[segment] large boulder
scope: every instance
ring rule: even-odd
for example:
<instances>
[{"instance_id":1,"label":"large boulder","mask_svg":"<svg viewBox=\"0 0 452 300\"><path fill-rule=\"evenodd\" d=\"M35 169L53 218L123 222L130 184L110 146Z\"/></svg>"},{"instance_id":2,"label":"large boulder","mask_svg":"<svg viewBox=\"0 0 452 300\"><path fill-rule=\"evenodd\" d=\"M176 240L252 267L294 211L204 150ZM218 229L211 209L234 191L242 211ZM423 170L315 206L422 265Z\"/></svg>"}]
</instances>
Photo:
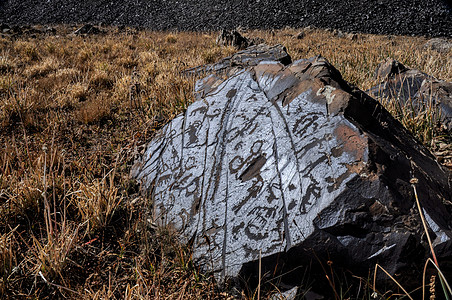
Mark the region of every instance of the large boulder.
<instances>
[{"instance_id":1,"label":"large boulder","mask_svg":"<svg viewBox=\"0 0 452 300\"><path fill-rule=\"evenodd\" d=\"M370 95L379 99L389 98L398 101L401 106L407 105L419 111L432 110L433 121L441 122L448 131L452 130L452 83L437 79L432 76L415 69L408 68L399 62L389 58L378 66L375 72L375 78L381 82L367 91Z\"/></svg>"},{"instance_id":2,"label":"large boulder","mask_svg":"<svg viewBox=\"0 0 452 300\"><path fill-rule=\"evenodd\" d=\"M438 164L430 153L420 144L376 101L363 92L347 84L336 69L323 57L298 60L287 66L275 61L262 61L255 65L242 68L226 78L212 74L196 83L197 101L159 131L148 145L145 154L133 167L132 175L139 180L152 201L155 222L161 226L169 226L179 231L183 241L192 246L194 258L200 266L216 275L218 279L243 278L251 282L257 278L260 257L264 276L290 275L278 279L286 287L297 284L305 272L301 266L314 268L313 273L324 279L326 274L312 266L318 261L329 260L365 278L377 262L402 282L414 284L413 278L418 279L428 252L410 180L417 177L417 190L439 257L450 257L451 216L444 204L452 195L451 175Z\"/></svg>"}]
</instances>

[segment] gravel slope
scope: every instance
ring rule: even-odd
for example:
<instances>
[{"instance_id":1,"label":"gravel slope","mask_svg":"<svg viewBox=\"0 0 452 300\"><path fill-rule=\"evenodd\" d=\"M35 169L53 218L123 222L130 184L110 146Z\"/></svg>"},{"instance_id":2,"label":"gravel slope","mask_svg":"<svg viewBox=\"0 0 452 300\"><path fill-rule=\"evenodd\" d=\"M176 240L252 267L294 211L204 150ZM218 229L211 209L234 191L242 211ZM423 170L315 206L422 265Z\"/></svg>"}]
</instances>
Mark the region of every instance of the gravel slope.
<instances>
[{"instance_id":1,"label":"gravel slope","mask_svg":"<svg viewBox=\"0 0 452 300\"><path fill-rule=\"evenodd\" d=\"M144 27L157 30L189 30L204 31L241 26L245 28L261 28L304 27L309 25L317 27L338 29L350 32L361 32L379 34L423 35L452 37L452 10L451 1L441 0L353 0L349 1L337 0L256 0L252 1L188 0L126 0L122 1L100 0L0 0L0 22L12 25L49 24L62 23L103 23L107 25L120 25Z\"/></svg>"}]
</instances>

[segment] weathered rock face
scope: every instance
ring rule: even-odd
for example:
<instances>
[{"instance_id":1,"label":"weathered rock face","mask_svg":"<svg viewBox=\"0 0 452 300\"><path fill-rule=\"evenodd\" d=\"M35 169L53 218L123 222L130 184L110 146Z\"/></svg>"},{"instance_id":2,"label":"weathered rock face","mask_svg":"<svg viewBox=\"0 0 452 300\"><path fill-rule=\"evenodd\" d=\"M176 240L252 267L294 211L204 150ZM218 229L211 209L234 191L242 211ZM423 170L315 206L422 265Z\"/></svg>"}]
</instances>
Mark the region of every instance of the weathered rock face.
<instances>
[{"instance_id":1,"label":"weathered rock face","mask_svg":"<svg viewBox=\"0 0 452 300\"><path fill-rule=\"evenodd\" d=\"M219 278L257 276L257 261L261 253L263 274L279 274L288 272L316 260L313 251L319 258L327 258L338 265L344 265L363 276L378 262L393 274L400 271L407 276L420 268L427 253L421 238L420 220L416 211L410 179L416 176L418 193L434 235L438 256L447 256L450 242L450 216L442 201L451 198L450 174L441 168L428 152L374 100L361 91L351 88L341 77L338 71L322 57L297 61L287 66L275 61L264 61L236 72L226 80L213 74L198 82L196 88L198 100L161 130L150 143L142 160L135 164L131 175L139 179L152 200L156 223L165 226L171 226L179 230L184 241L191 243L195 259L207 270L213 271ZM299 270L289 274L292 279L305 273Z\"/></svg>"},{"instance_id":2,"label":"weathered rock face","mask_svg":"<svg viewBox=\"0 0 452 300\"><path fill-rule=\"evenodd\" d=\"M275 61L285 65L291 64L292 60L285 47L279 44L273 46L269 46L265 44L259 44L238 52L231 56L225 58L214 64L204 65L186 70L182 73L186 75L201 75L213 73L217 75L224 75L229 76L245 68L255 66L263 61Z\"/></svg>"},{"instance_id":3,"label":"weathered rock face","mask_svg":"<svg viewBox=\"0 0 452 300\"><path fill-rule=\"evenodd\" d=\"M402 105L409 105L415 108L419 108L432 106L434 111L433 116L436 120L442 123L448 130L452 130L452 83L439 80L418 70L408 68L399 62L392 59L389 59L379 65L375 73L376 79L381 79L381 83L370 89L368 93L372 96L379 98L390 98L395 99Z\"/></svg>"}]
</instances>

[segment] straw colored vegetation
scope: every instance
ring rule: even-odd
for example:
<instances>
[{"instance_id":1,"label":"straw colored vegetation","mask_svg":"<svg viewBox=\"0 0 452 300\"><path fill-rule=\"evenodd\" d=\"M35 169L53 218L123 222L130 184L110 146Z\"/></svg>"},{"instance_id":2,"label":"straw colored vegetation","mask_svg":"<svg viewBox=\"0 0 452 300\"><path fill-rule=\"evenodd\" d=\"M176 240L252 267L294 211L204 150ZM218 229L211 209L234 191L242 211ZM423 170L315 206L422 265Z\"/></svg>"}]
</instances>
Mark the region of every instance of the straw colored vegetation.
<instances>
[{"instance_id":1,"label":"straw colored vegetation","mask_svg":"<svg viewBox=\"0 0 452 300\"><path fill-rule=\"evenodd\" d=\"M215 45L216 33L163 33L109 29L106 35L82 36L71 35L72 28L60 27L56 36L39 36L0 37L0 297L103 299L120 298L180 299L223 298L231 294L227 287L220 289L216 287L212 276L203 273L194 266L188 249L178 243L174 233L169 230L155 228L147 210L149 203L139 195L137 184L128 178L131 165L155 131L185 109L193 101L192 90L196 79L180 76L180 70L215 61L234 52L232 48ZM357 40L336 37L331 33L317 30L308 32L303 40L296 39L297 30L288 29L280 31L251 31L248 36L261 38L269 44L284 43L294 60L321 54L341 71L345 79L365 90L375 84L373 73L378 63L389 56L407 65L452 82L452 54L442 54L422 49L425 38L358 35ZM428 127L428 111L416 118L401 108L393 110L405 125L412 129L417 137L428 146L445 137L432 123ZM249 298L257 295L255 291L246 291ZM393 109L393 103L387 102L388 107Z\"/></svg>"}]
</instances>

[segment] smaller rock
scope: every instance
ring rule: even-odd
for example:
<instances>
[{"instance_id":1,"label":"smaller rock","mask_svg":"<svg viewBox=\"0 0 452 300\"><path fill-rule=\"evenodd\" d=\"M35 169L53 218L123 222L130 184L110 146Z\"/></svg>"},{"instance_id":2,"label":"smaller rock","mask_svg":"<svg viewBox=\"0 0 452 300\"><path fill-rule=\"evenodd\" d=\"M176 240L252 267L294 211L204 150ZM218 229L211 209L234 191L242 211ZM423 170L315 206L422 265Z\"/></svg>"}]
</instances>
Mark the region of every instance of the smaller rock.
<instances>
[{"instance_id":1,"label":"smaller rock","mask_svg":"<svg viewBox=\"0 0 452 300\"><path fill-rule=\"evenodd\" d=\"M338 37L339 38L345 38L346 36L347 35L340 30L334 30L333 32L334 36Z\"/></svg>"},{"instance_id":2,"label":"smaller rock","mask_svg":"<svg viewBox=\"0 0 452 300\"><path fill-rule=\"evenodd\" d=\"M446 53L452 49L452 41L448 40L449 39L438 38L434 38L427 41L428 42L424 45L424 49L431 49L441 53Z\"/></svg>"},{"instance_id":3,"label":"smaller rock","mask_svg":"<svg viewBox=\"0 0 452 300\"><path fill-rule=\"evenodd\" d=\"M441 113L439 117L441 123L445 125L448 130L452 130L452 82L447 82L439 80L427 79L423 81L421 86L418 92L415 96L415 98L419 98L424 103L430 103L439 108Z\"/></svg>"},{"instance_id":4,"label":"smaller rock","mask_svg":"<svg viewBox=\"0 0 452 300\"><path fill-rule=\"evenodd\" d=\"M313 27L309 26L303 28L302 29L295 37L298 39L303 39L306 35L307 34L313 31L314 29Z\"/></svg>"},{"instance_id":5,"label":"smaller rock","mask_svg":"<svg viewBox=\"0 0 452 300\"><path fill-rule=\"evenodd\" d=\"M296 36L297 39L303 39L306 35L307 34L303 31L299 32Z\"/></svg>"},{"instance_id":6,"label":"smaller rock","mask_svg":"<svg viewBox=\"0 0 452 300\"><path fill-rule=\"evenodd\" d=\"M352 41L356 41L358 39L358 35L354 33L348 33L347 35L346 33L346 38Z\"/></svg>"},{"instance_id":7,"label":"smaller rock","mask_svg":"<svg viewBox=\"0 0 452 300\"><path fill-rule=\"evenodd\" d=\"M9 33L11 30L10 26L6 24L2 24L4 23L0 24L0 32L5 33Z\"/></svg>"},{"instance_id":8,"label":"smaller rock","mask_svg":"<svg viewBox=\"0 0 452 300\"><path fill-rule=\"evenodd\" d=\"M433 106L432 117L441 124L447 130L452 130L452 83L439 80L418 70L409 68L397 61L392 59L388 59L377 66L375 73L375 78L381 81L380 83L368 90L368 94L379 99L393 99L399 102L403 106L408 103L414 108L419 109Z\"/></svg>"},{"instance_id":9,"label":"smaller rock","mask_svg":"<svg viewBox=\"0 0 452 300\"><path fill-rule=\"evenodd\" d=\"M374 78L376 79L385 80L397 74L399 74L403 72L408 70L408 68L406 67L401 63L396 60L389 58L387 60L379 64L375 72Z\"/></svg>"},{"instance_id":10,"label":"smaller rock","mask_svg":"<svg viewBox=\"0 0 452 300\"><path fill-rule=\"evenodd\" d=\"M45 29L45 33L49 35L55 35L57 31L54 27L48 27Z\"/></svg>"},{"instance_id":11,"label":"smaller rock","mask_svg":"<svg viewBox=\"0 0 452 300\"><path fill-rule=\"evenodd\" d=\"M32 37L36 37L36 35L41 34L44 32L35 27L27 27L29 26L22 28L22 34L26 35L30 35Z\"/></svg>"},{"instance_id":12,"label":"smaller rock","mask_svg":"<svg viewBox=\"0 0 452 300\"><path fill-rule=\"evenodd\" d=\"M102 30L97 27L90 24L86 24L81 27L73 32L73 34L78 35L94 34L98 34L103 33L103 30Z\"/></svg>"},{"instance_id":13,"label":"smaller rock","mask_svg":"<svg viewBox=\"0 0 452 300\"><path fill-rule=\"evenodd\" d=\"M241 35L237 30L233 30L229 31L223 29L218 37L216 41L218 45L225 46L232 46L238 49L239 50L245 49L253 44L249 39Z\"/></svg>"}]
</instances>

